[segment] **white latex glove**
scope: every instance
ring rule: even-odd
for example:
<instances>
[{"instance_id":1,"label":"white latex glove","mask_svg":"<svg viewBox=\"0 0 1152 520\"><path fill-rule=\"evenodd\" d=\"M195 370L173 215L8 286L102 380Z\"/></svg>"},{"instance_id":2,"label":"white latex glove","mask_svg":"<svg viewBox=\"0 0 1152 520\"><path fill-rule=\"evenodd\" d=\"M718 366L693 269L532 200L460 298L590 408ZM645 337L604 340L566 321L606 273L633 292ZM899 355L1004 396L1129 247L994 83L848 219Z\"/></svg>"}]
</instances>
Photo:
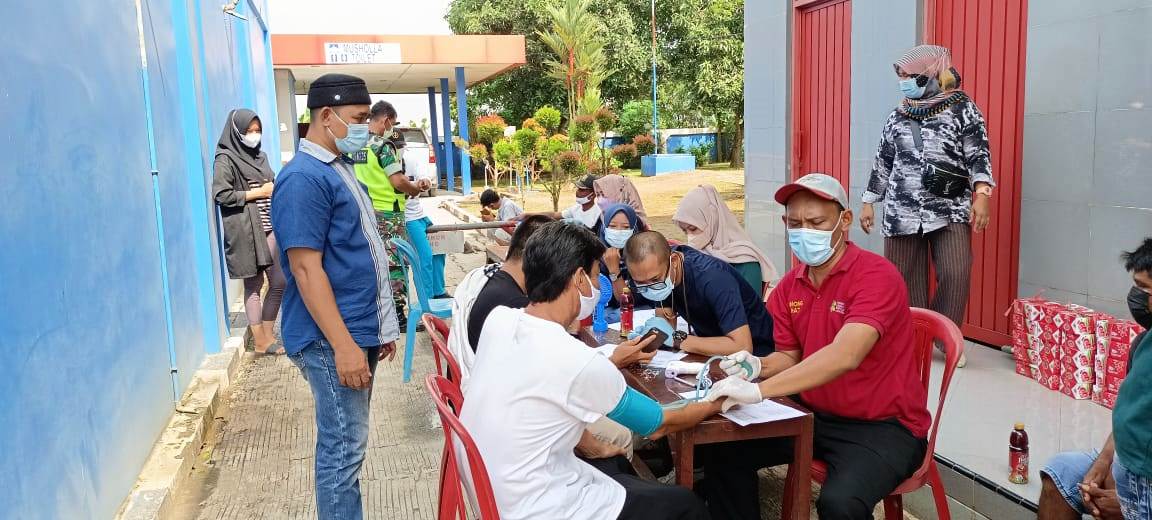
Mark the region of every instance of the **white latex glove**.
<instances>
[{"instance_id":1,"label":"white latex glove","mask_svg":"<svg viewBox=\"0 0 1152 520\"><path fill-rule=\"evenodd\" d=\"M762 365L759 358L746 351L739 351L735 353L727 356L719 362L719 366L727 375L737 377L748 380L758 377L761 372Z\"/></svg>"},{"instance_id":2,"label":"white latex glove","mask_svg":"<svg viewBox=\"0 0 1152 520\"><path fill-rule=\"evenodd\" d=\"M758 384L736 377L727 377L712 386L703 400L711 402L727 397L722 403L722 411L726 412L735 405L744 404L754 404L764 401Z\"/></svg>"}]
</instances>

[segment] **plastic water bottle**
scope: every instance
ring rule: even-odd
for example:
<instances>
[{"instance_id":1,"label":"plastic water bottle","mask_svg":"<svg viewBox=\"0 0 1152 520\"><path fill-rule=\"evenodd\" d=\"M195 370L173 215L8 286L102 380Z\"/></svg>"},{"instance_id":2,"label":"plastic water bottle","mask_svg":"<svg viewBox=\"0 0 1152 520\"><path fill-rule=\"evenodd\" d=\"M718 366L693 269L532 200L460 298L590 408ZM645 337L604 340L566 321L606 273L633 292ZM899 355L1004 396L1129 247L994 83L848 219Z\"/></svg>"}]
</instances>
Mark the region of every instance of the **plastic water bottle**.
<instances>
[{"instance_id":1,"label":"plastic water bottle","mask_svg":"<svg viewBox=\"0 0 1152 520\"><path fill-rule=\"evenodd\" d=\"M606 308L608 303L612 297L612 288L610 279L603 275L599 275L600 294L600 298L594 311L592 328L594 333L600 334L606 332L608 328L606 320Z\"/></svg>"},{"instance_id":2,"label":"plastic water bottle","mask_svg":"<svg viewBox=\"0 0 1152 520\"><path fill-rule=\"evenodd\" d=\"M634 310L634 300L629 288L625 286L621 297L620 306L620 329L622 338L627 338L634 328L633 322Z\"/></svg>"}]
</instances>

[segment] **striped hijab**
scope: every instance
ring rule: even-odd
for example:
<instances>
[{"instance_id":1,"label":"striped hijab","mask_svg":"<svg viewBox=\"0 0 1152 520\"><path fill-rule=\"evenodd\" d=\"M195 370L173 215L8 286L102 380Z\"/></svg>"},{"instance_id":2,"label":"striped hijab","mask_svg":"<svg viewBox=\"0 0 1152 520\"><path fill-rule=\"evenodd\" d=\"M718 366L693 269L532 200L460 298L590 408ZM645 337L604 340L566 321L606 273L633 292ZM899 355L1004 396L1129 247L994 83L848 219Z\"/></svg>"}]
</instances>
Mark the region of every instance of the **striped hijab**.
<instances>
[{"instance_id":1,"label":"striped hijab","mask_svg":"<svg viewBox=\"0 0 1152 520\"><path fill-rule=\"evenodd\" d=\"M895 69L909 75L922 75L935 80L940 87L934 92L929 91L930 96L920 99L905 99L902 108L913 115L957 101L967 97L959 90L961 79L952 67L950 50L944 47L933 45L920 45L911 49L902 57L893 64Z\"/></svg>"}]
</instances>

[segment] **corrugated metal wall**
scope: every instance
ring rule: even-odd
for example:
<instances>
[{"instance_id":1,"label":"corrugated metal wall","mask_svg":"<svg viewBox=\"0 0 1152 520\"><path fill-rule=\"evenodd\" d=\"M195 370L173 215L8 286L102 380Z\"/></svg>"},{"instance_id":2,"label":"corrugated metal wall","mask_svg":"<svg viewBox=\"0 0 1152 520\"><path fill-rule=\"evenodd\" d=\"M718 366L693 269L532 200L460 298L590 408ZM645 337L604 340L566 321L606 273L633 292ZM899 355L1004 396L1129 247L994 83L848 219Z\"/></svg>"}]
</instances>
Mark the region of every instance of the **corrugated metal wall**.
<instances>
[{"instance_id":1,"label":"corrugated metal wall","mask_svg":"<svg viewBox=\"0 0 1152 520\"><path fill-rule=\"evenodd\" d=\"M851 1L845 0L813 1L794 1L793 36L794 75L793 94L793 179L812 172L823 172L837 178L845 187L849 186L849 161L851 61Z\"/></svg>"},{"instance_id":2,"label":"corrugated metal wall","mask_svg":"<svg viewBox=\"0 0 1152 520\"><path fill-rule=\"evenodd\" d=\"M964 329L965 336L993 344L1008 344L1008 321L1004 314L1017 294L1019 263L1021 189L1027 8L1025 0L926 0L926 42L951 48L955 66L964 79L963 89L973 98L984 114L987 123L993 163L993 174L998 184L992 202L992 223L983 234L973 235L973 256L972 287Z\"/></svg>"}]
</instances>

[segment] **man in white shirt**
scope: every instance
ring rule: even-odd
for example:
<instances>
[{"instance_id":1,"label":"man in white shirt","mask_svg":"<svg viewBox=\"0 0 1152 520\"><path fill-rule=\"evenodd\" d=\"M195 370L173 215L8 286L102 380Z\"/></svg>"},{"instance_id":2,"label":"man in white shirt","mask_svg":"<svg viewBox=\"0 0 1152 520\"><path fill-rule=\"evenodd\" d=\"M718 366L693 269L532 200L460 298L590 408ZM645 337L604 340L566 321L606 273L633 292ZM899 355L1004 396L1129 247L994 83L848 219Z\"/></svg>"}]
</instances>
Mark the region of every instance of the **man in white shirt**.
<instances>
[{"instance_id":1,"label":"man in white shirt","mask_svg":"<svg viewBox=\"0 0 1152 520\"><path fill-rule=\"evenodd\" d=\"M598 178L593 175L588 175L575 182L576 191L575 195L576 204L563 210L560 214L560 218L567 220L578 220L586 227L598 233L601 225L602 215L602 209L596 202L596 197L594 189L594 183Z\"/></svg>"},{"instance_id":2,"label":"man in white shirt","mask_svg":"<svg viewBox=\"0 0 1152 520\"><path fill-rule=\"evenodd\" d=\"M709 514L690 490L642 480L626 472L627 464L619 457L591 465L575 457L574 449L588 424L606 416L642 435L656 438L694 425L719 411L718 403L695 403L667 409L627 386L617 367L605 356L569 335L564 326L590 314L597 303L598 260L605 250L598 237L583 226L568 221L544 225L528 240L523 261L529 304L525 310L498 307L491 312L483 329L461 418L483 455L502 518L510 520L530 519L707 519ZM645 345L631 340L616 348L640 350Z\"/></svg>"}]
</instances>

